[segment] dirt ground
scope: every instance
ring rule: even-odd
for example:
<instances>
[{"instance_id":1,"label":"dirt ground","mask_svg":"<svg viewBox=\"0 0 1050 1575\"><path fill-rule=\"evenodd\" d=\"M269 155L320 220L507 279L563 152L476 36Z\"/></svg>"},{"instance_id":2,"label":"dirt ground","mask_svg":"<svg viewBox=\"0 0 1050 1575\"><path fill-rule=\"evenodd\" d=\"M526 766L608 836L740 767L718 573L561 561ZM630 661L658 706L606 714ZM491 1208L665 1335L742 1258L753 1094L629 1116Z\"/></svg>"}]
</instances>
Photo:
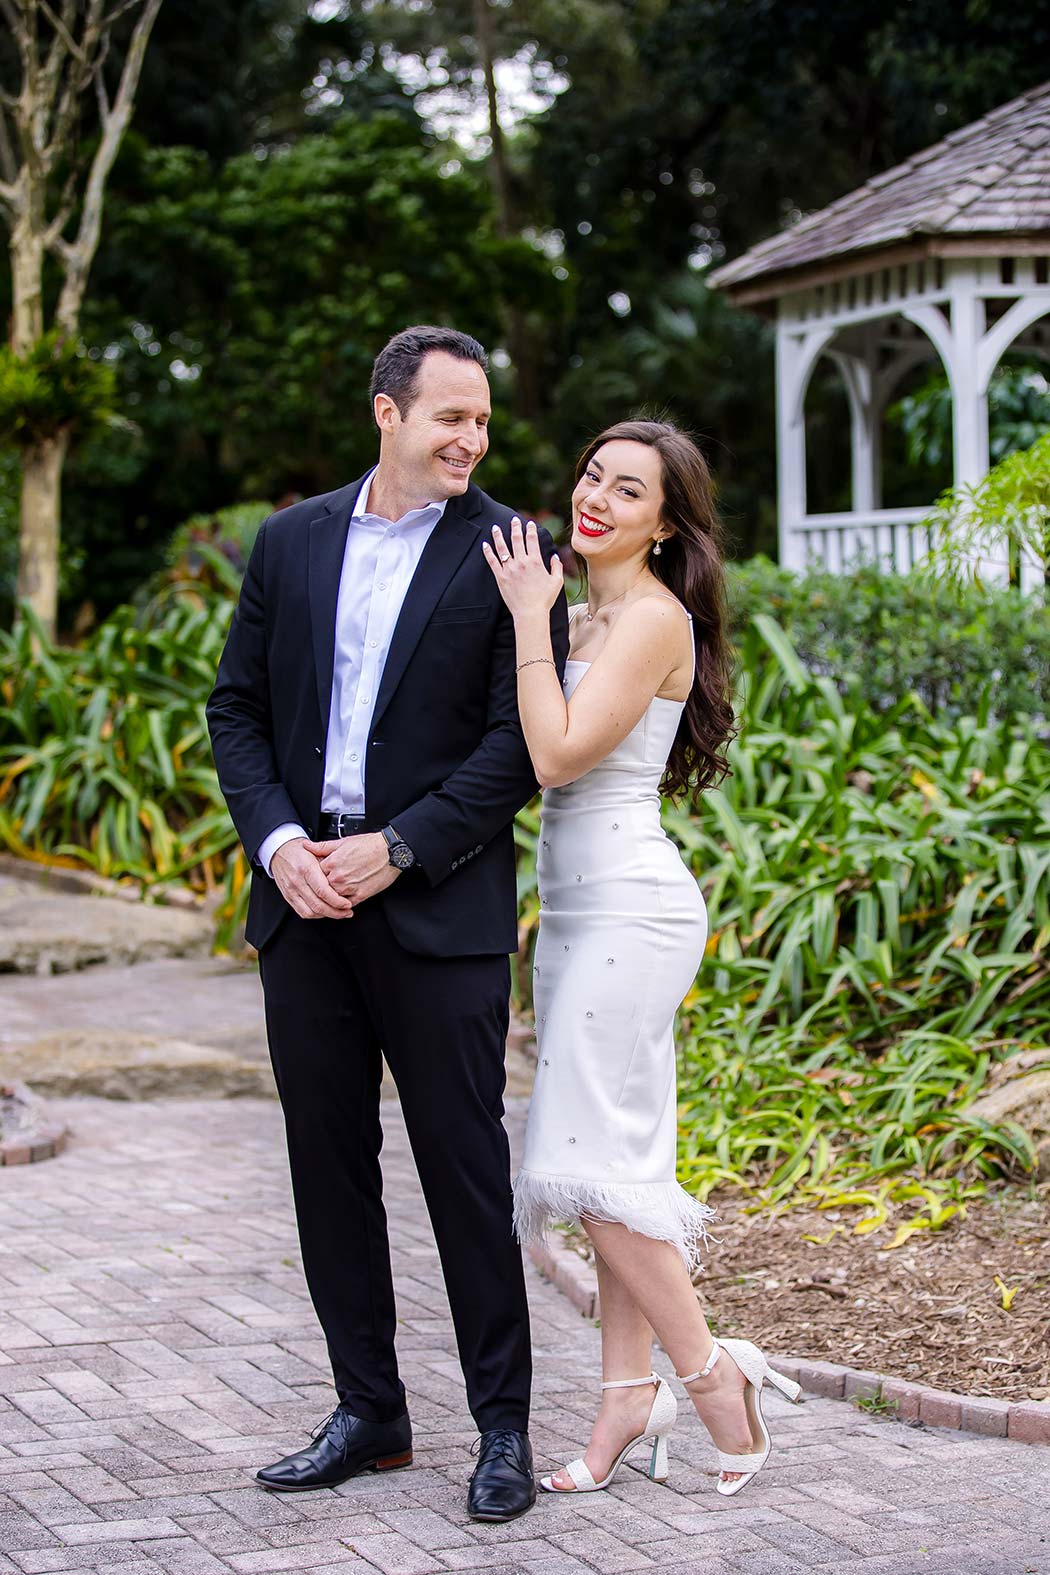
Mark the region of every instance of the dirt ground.
<instances>
[{"instance_id":1,"label":"dirt ground","mask_svg":"<svg viewBox=\"0 0 1050 1575\"><path fill-rule=\"evenodd\" d=\"M851 1234L860 1210L744 1214L741 1204L716 1199L721 1215L714 1229L720 1244L711 1248L698 1288L715 1333L749 1338L771 1352L836 1362L969 1395L1011 1399L1050 1400L1050 1186L1006 1190L969 1204L967 1215L937 1232L919 1232L898 1249L886 1250L893 1228L859 1236ZM570 1232L571 1243L586 1256L586 1242Z\"/></svg>"}]
</instances>

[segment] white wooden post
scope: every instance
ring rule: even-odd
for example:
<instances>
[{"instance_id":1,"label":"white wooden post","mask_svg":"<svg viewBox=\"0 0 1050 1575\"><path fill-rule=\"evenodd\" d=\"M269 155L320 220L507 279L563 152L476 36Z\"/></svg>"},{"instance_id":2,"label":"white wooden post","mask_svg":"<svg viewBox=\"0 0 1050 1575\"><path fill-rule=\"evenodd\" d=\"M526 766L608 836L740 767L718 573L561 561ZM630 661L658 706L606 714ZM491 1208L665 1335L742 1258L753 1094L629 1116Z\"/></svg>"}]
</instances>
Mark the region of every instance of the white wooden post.
<instances>
[{"instance_id":1,"label":"white wooden post","mask_svg":"<svg viewBox=\"0 0 1050 1575\"><path fill-rule=\"evenodd\" d=\"M954 267L951 289L951 327L952 349L948 370L952 393L953 417L953 470L955 486L974 485L983 479L989 468L988 416L986 386L982 389L979 362L980 345L985 332L985 306L979 292L978 267L973 263Z\"/></svg>"},{"instance_id":2,"label":"white wooden post","mask_svg":"<svg viewBox=\"0 0 1050 1575\"><path fill-rule=\"evenodd\" d=\"M803 335L780 321L776 333L776 397L779 561L782 567L797 570L804 570L806 557L802 532L802 523L806 507L806 451L804 413L804 400L798 397Z\"/></svg>"}]
</instances>

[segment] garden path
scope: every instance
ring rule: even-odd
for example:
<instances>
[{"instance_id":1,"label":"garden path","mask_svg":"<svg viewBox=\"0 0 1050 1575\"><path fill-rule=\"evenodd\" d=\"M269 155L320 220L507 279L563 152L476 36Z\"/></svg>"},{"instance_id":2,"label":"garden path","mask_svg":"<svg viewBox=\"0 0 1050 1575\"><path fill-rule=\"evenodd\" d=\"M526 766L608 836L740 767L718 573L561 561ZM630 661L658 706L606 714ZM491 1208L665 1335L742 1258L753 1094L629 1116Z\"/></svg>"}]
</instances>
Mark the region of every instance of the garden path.
<instances>
[{"instance_id":1,"label":"garden path","mask_svg":"<svg viewBox=\"0 0 1050 1575\"><path fill-rule=\"evenodd\" d=\"M912 1428L859 1413L840 1401L809 1399L797 1410L774 1398L768 1410L778 1448L769 1469L737 1500L716 1497L714 1454L684 1403L665 1487L629 1470L608 1493L542 1501L522 1520L493 1528L468 1521L463 1502L474 1430L466 1408L439 1268L396 1102L388 1104L384 1162L401 1320L400 1351L416 1432L415 1468L288 1499L262 1493L251 1482L252 1469L298 1443L332 1403L324 1353L300 1273L278 1106L271 1100L166 1100L130 1105L83 1098L63 1105L76 1137L60 1159L0 1172L0 1575L213 1575L342 1570L402 1575L481 1569L544 1575L660 1569L670 1575L915 1575L1050 1575L1050 1451L1003 1440ZM580 1448L595 1401L599 1333L529 1268L537 1368L532 1435L539 1465L558 1462ZM525 1103L511 1100L511 1133L519 1135Z\"/></svg>"}]
</instances>

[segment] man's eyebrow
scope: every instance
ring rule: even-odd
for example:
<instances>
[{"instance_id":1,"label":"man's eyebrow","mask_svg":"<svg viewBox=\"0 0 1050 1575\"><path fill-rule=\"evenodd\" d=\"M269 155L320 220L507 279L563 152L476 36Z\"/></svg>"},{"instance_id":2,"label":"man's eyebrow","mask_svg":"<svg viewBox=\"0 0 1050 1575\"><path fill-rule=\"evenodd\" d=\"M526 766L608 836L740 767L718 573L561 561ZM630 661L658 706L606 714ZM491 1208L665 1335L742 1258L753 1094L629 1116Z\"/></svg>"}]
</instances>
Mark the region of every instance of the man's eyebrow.
<instances>
[{"instance_id":1,"label":"man's eyebrow","mask_svg":"<svg viewBox=\"0 0 1050 1575\"><path fill-rule=\"evenodd\" d=\"M460 415L468 413L466 407L458 406L443 406L433 412L434 416L451 415ZM479 413L487 417L491 417L491 409L486 409Z\"/></svg>"}]
</instances>

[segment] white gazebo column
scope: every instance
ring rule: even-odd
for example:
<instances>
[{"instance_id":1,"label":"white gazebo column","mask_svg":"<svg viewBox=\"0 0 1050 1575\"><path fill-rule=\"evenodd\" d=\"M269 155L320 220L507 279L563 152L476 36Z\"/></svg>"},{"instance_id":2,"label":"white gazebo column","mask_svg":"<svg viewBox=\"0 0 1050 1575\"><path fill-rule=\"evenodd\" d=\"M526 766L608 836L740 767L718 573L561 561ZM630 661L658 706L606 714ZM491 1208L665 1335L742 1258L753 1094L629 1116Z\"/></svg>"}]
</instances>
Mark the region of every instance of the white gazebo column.
<instances>
[{"instance_id":1,"label":"white gazebo column","mask_svg":"<svg viewBox=\"0 0 1050 1575\"><path fill-rule=\"evenodd\" d=\"M802 532L802 522L806 506L806 450L804 412L804 401L799 398L803 335L779 322L776 334L776 412L779 562L782 567L794 570L804 570L806 557Z\"/></svg>"},{"instance_id":2,"label":"white gazebo column","mask_svg":"<svg viewBox=\"0 0 1050 1575\"><path fill-rule=\"evenodd\" d=\"M782 318L778 323L776 335L776 396L779 544L780 566L800 570L806 567L807 556L805 528L806 486L805 396L813 366L835 331L831 325L806 328Z\"/></svg>"},{"instance_id":3,"label":"white gazebo column","mask_svg":"<svg viewBox=\"0 0 1050 1575\"><path fill-rule=\"evenodd\" d=\"M859 515L867 515L880 507L881 479L881 412L876 391L877 357L877 340L873 331L876 325L865 325L863 351L835 349L828 352L840 372L848 397L851 421L852 510Z\"/></svg>"},{"instance_id":4,"label":"white gazebo column","mask_svg":"<svg viewBox=\"0 0 1050 1575\"><path fill-rule=\"evenodd\" d=\"M851 510L857 523L843 526L839 530L836 566L844 569L861 553L876 559L880 552L877 529L871 517L879 505L880 473L881 466L879 420L875 396L876 364L869 333L865 333L862 350L829 349L828 353L838 369L847 394L850 413L851 439Z\"/></svg>"},{"instance_id":5,"label":"white gazebo column","mask_svg":"<svg viewBox=\"0 0 1050 1575\"><path fill-rule=\"evenodd\" d=\"M989 470L989 432L986 379L982 383L979 354L986 325L985 304L980 294L977 265L969 262L954 265L950 291L951 309L951 352L948 371L952 394L953 424L953 471L955 487L977 485Z\"/></svg>"}]
</instances>

